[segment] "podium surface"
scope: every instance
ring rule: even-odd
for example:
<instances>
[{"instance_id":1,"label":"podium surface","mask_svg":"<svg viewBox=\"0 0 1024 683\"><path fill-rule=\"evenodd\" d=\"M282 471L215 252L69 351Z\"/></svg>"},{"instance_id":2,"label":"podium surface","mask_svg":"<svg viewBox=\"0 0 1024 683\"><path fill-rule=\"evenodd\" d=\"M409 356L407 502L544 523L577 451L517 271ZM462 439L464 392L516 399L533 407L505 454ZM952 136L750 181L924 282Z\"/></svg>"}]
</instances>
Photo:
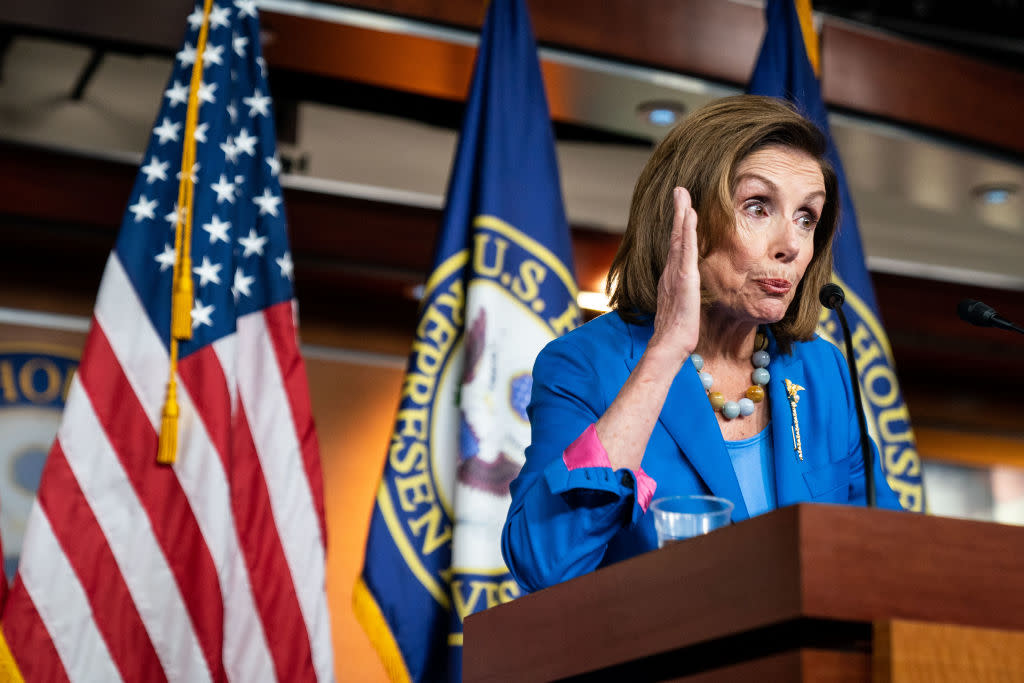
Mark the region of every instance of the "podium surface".
<instances>
[{"instance_id":1,"label":"podium surface","mask_svg":"<svg viewBox=\"0 0 1024 683\"><path fill-rule=\"evenodd\" d=\"M463 671L464 681L603 680L749 680L755 675L767 680L870 680L872 624L900 620L1024 631L1024 527L843 506L802 504L783 509L647 553L468 617L464 625ZM808 670L834 673L806 677Z\"/></svg>"}]
</instances>

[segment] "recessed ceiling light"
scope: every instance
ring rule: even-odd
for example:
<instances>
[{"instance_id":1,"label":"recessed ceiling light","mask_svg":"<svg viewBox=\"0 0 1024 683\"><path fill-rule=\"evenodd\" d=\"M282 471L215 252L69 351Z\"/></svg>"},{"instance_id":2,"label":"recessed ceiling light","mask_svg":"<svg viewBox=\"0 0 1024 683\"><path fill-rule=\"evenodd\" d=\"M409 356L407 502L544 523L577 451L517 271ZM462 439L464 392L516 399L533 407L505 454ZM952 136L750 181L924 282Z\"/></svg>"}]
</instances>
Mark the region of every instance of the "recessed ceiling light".
<instances>
[{"instance_id":1,"label":"recessed ceiling light","mask_svg":"<svg viewBox=\"0 0 1024 683\"><path fill-rule=\"evenodd\" d=\"M1019 191L1019 186L1011 183L1004 184L991 184L979 185L972 189L972 193L976 199L986 204L992 205L1003 204L1011 200Z\"/></svg>"},{"instance_id":2,"label":"recessed ceiling light","mask_svg":"<svg viewBox=\"0 0 1024 683\"><path fill-rule=\"evenodd\" d=\"M665 100L663 101L650 101L642 103L636 109L637 115L648 123L661 127L671 126L685 114L685 107L681 102Z\"/></svg>"}]
</instances>

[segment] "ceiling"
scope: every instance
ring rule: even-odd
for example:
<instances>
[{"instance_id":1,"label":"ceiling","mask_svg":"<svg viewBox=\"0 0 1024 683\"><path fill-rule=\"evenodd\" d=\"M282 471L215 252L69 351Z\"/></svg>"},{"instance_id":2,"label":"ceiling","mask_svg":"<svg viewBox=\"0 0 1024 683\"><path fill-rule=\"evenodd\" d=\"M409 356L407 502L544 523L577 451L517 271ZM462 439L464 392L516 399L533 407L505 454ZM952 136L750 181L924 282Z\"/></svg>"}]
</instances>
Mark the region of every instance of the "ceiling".
<instances>
[{"instance_id":1,"label":"ceiling","mask_svg":"<svg viewBox=\"0 0 1024 683\"><path fill-rule=\"evenodd\" d=\"M1024 0L975 0L971 2L952 2L948 0L814 0L813 4L816 11L848 19L955 51L1018 69L1024 69Z\"/></svg>"},{"instance_id":2,"label":"ceiling","mask_svg":"<svg viewBox=\"0 0 1024 683\"><path fill-rule=\"evenodd\" d=\"M852 191L871 269L1011 289L1024 289L1024 198L1018 193L1001 204L984 204L976 189L993 185L1024 189L1024 163L1016 158L854 115L833 113L831 123ZM337 83L328 96L294 87L284 76L272 76L272 90L286 94L278 99L279 119L287 119L280 146L291 170L283 183L287 186L424 207L440 207L455 143L461 107L442 98ZM172 56L105 51L89 79L79 80L96 51L80 40L15 32L7 45L0 84L0 138L107 158L140 159L170 71ZM730 86L650 68L551 49L542 49L546 81L558 83L560 120L556 130L566 208L571 224L617 233L623 229L633 184L652 146L665 131L638 116L635 109L646 101L672 100L688 109L737 90ZM440 44L473 45L477 37L470 31L333 5L277 0L262 0L259 6L283 14L294 13L342 24L371 36L413 36ZM892 17L896 3L816 3L853 17ZM76 85L85 83L79 99L71 97Z\"/></svg>"}]
</instances>

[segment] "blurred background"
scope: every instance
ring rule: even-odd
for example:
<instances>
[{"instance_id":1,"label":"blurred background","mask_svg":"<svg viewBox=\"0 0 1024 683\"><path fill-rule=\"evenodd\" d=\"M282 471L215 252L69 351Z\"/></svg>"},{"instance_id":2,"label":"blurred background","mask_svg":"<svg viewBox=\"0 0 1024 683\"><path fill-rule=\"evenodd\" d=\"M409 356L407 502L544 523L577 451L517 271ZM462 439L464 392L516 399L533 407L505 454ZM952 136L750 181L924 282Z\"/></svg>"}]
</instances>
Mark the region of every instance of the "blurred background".
<instances>
[{"instance_id":1,"label":"blurred background","mask_svg":"<svg viewBox=\"0 0 1024 683\"><path fill-rule=\"evenodd\" d=\"M956 318L956 303L966 297L981 299L1015 322L1024 322L1024 6L1016 0L952 3L924 0L820 0L814 3L822 50L822 83L833 132L850 182L868 262L922 459L931 512L1024 524L1024 419L1016 406L1024 386L1024 340L1009 333L971 327ZM328 514L329 588L339 679L381 680L384 673L351 615L351 589L362 562L366 530L415 324L418 288L426 281L484 6L483 0L361 0L343 3L260 0L264 47L276 115L303 341L321 444ZM81 348L103 266L114 241L192 4L189 0L12 0L0 6L0 347L0 418L4 547L11 573L18 550L17 538L60 414L59 391ZM650 151L673 122L710 99L743 91L764 33L763 4L744 0L530 0L530 10L541 54L580 289L599 293L625 223L633 184ZM53 372L22 380L33 353L67 360Z\"/></svg>"}]
</instances>

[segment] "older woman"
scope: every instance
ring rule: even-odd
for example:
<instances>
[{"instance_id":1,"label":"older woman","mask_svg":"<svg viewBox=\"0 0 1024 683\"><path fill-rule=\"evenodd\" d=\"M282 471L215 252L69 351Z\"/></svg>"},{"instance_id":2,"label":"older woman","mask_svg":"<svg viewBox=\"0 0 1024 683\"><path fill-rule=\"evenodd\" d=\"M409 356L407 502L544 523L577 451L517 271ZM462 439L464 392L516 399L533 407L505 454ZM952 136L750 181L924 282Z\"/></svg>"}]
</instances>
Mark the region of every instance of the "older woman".
<instances>
[{"instance_id":1,"label":"older woman","mask_svg":"<svg viewBox=\"0 0 1024 683\"><path fill-rule=\"evenodd\" d=\"M821 310L817 295L832 273L831 245L838 218L839 199L835 174L825 159L826 141L816 127L780 100L740 95L713 102L685 119L658 145L635 186L627 230L608 277L613 311L550 343L536 359L530 414L532 439L522 471L511 487L512 501L501 541L507 565L524 589L535 590L657 547L655 529L647 508L654 495L713 494L734 502L734 521L798 502L864 503L864 477L856 415L845 361L836 348L813 333ZM879 506L900 508L880 471L876 476Z\"/></svg>"}]
</instances>

